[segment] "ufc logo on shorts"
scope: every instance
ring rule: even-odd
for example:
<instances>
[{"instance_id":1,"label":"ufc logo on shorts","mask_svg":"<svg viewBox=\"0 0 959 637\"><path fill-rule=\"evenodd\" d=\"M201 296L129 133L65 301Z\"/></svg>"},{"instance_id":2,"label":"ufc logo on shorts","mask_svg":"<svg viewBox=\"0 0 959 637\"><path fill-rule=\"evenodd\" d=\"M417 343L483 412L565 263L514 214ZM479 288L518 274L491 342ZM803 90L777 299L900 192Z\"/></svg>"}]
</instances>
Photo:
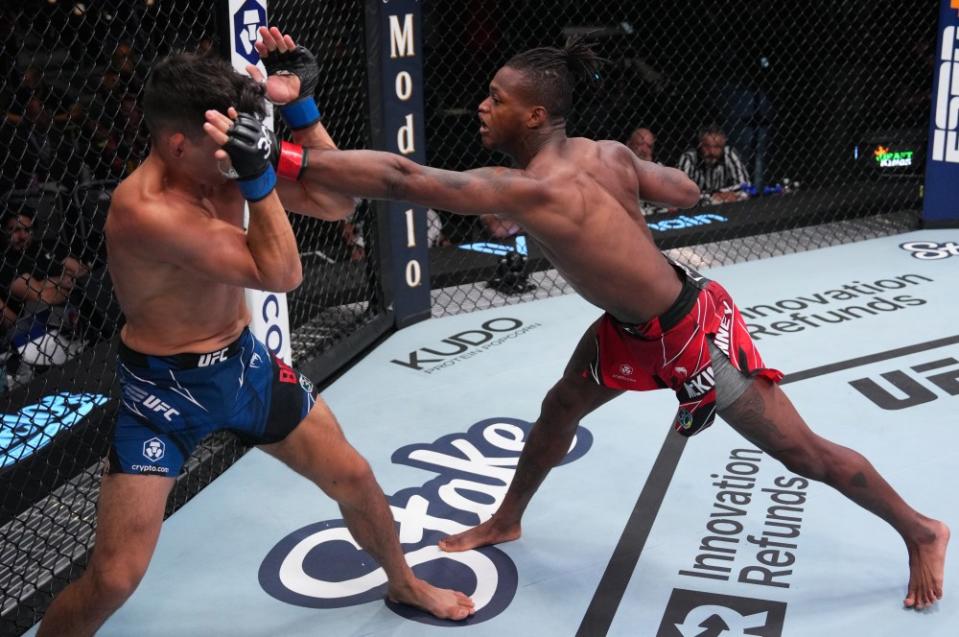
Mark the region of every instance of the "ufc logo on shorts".
<instances>
[{"instance_id":1,"label":"ufc logo on shorts","mask_svg":"<svg viewBox=\"0 0 959 637\"><path fill-rule=\"evenodd\" d=\"M955 60L959 61L959 44L956 39L958 34L956 26L947 26L943 32L938 81L938 90L935 100L935 113L934 117L935 127L932 140L932 160L959 164L959 64L952 62Z\"/></svg>"},{"instance_id":2,"label":"ufc logo on shorts","mask_svg":"<svg viewBox=\"0 0 959 637\"><path fill-rule=\"evenodd\" d=\"M218 351L201 355L197 365L199 367L205 367L226 360L228 347Z\"/></svg>"},{"instance_id":3,"label":"ufc logo on shorts","mask_svg":"<svg viewBox=\"0 0 959 637\"><path fill-rule=\"evenodd\" d=\"M162 413L167 421L172 421L173 416L178 415L180 412L155 396L134 385L128 385L124 387L124 394L133 401L138 402L148 409L155 412ZM134 408L135 413L140 412Z\"/></svg>"},{"instance_id":4,"label":"ufc logo on shorts","mask_svg":"<svg viewBox=\"0 0 959 637\"><path fill-rule=\"evenodd\" d=\"M689 381L684 383L684 388L687 394L691 398L696 398L706 394L715 384L713 370L710 364Z\"/></svg>"},{"instance_id":5,"label":"ufc logo on shorts","mask_svg":"<svg viewBox=\"0 0 959 637\"><path fill-rule=\"evenodd\" d=\"M179 414L180 412L158 398L152 395L150 395L141 403L146 407L152 411L162 413L164 417L167 421L172 421L172 417Z\"/></svg>"}]
</instances>

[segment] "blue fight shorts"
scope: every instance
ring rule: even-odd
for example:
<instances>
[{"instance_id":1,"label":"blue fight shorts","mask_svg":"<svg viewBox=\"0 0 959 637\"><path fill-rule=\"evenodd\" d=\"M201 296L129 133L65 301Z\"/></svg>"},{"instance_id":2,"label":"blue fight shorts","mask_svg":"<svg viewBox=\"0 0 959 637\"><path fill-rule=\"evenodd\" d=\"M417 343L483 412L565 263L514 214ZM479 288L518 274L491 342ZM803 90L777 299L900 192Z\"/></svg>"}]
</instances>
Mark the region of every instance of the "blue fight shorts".
<instances>
[{"instance_id":1,"label":"blue fight shorts","mask_svg":"<svg viewBox=\"0 0 959 637\"><path fill-rule=\"evenodd\" d=\"M110 454L109 473L146 474L176 477L188 457L202 439L215 431L226 430L233 432L246 444L265 444L281 441L307 416L315 403L317 394L312 383L269 352L246 328L237 339L227 347L210 353L163 356L144 355L120 344L118 371L122 397Z\"/></svg>"}]
</instances>

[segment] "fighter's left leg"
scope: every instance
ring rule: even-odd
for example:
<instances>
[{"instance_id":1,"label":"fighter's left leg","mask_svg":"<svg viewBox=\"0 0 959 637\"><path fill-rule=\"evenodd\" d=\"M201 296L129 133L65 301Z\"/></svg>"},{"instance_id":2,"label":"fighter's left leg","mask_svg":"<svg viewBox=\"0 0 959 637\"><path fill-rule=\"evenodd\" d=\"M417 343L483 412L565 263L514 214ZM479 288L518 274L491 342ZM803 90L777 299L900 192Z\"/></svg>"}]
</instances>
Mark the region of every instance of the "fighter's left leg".
<instances>
[{"instance_id":1,"label":"fighter's left leg","mask_svg":"<svg viewBox=\"0 0 959 637\"><path fill-rule=\"evenodd\" d=\"M762 450L780 461L792 472L830 485L858 504L885 520L899 532L906 544L909 556L910 576L905 606L920 609L930 606L943 595L944 563L950 531L944 523L922 515L910 507L881 476L866 458L854 450L835 444L812 432L780 387L762 378L756 378L740 397L718 414L735 429Z\"/></svg>"},{"instance_id":2,"label":"fighter's left leg","mask_svg":"<svg viewBox=\"0 0 959 637\"><path fill-rule=\"evenodd\" d=\"M318 399L305 419L281 441L259 447L318 485L323 491L337 502L350 531L360 546L374 557L386 573L389 583L387 593L391 600L417 606L440 618L463 620L475 611L472 600L461 592L435 587L415 576L406 561L396 531L394 519L384 494L365 459L347 441L334 415L322 399Z\"/></svg>"}]
</instances>

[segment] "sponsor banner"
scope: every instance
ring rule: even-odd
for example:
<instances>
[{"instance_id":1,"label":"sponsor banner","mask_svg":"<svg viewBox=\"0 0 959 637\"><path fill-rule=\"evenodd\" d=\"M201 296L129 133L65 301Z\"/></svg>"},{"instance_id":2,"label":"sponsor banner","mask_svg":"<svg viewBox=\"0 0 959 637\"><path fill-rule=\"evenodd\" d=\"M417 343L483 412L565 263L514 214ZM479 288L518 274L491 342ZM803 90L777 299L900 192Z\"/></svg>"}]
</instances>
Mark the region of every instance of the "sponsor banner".
<instances>
[{"instance_id":1,"label":"sponsor banner","mask_svg":"<svg viewBox=\"0 0 959 637\"><path fill-rule=\"evenodd\" d=\"M492 418L475 423L467 432L443 436L434 442L406 445L393 453L392 462L437 474L419 487L406 488L388 497L406 559L416 574L441 587L464 591L472 597L477 612L466 623L472 625L494 618L507 609L517 591L518 575L514 562L501 548L489 547L447 554L437 547L438 539L467 529L490 518L502 500L515 473L516 464L533 423L511 418ZM288 604L317 608L341 608L383 599L387 577L350 534L343 520L326 520L294 530L273 547L261 563L258 582L267 593ZM580 426L560 467L582 458L592 448L592 433ZM464 625L439 619L411 607L388 603L392 611L410 620L435 625Z\"/></svg>"},{"instance_id":2,"label":"sponsor banner","mask_svg":"<svg viewBox=\"0 0 959 637\"><path fill-rule=\"evenodd\" d=\"M251 312L250 329L255 336L266 344L271 353L288 363L292 362L288 311L286 294L251 289L246 291L245 298ZM230 62L237 71L245 74L247 65L255 65L263 75L267 75L266 70L254 46L260 26L268 26L266 0L229 0L228 6L229 16L228 20L230 49ZM272 105L267 102L267 116L265 121L268 127L273 129ZM248 220L249 212L247 207L244 219Z\"/></svg>"},{"instance_id":3,"label":"sponsor banner","mask_svg":"<svg viewBox=\"0 0 959 637\"><path fill-rule=\"evenodd\" d=\"M419 0L394 0L390 2L377 2L374 32L378 34L379 82L373 93L379 95L382 121L374 129L380 132L373 142L377 148L396 153L420 164L426 163L423 99L423 48L421 7ZM431 303L426 208L401 201L387 201L379 205L385 212L384 222L389 236L390 282L396 325L402 327L429 317Z\"/></svg>"},{"instance_id":4,"label":"sponsor banner","mask_svg":"<svg viewBox=\"0 0 959 637\"><path fill-rule=\"evenodd\" d=\"M724 595L677 588L673 590L656 637L732 637L736 636L781 637L786 608L786 603L767 600Z\"/></svg>"},{"instance_id":5,"label":"sponsor banner","mask_svg":"<svg viewBox=\"0 0 959 637\"><path fill-rule=\"evenodd\" d=\"M37 403L24 406L15 413L2 415L3 426L0 430L0 471L26 459L48 446L59 433L72 429L80 423L97 407L108 403L109 397L101 394L62 392L42 397Z\"/></svg>"},{"instance_id":6,"label":"sponsor banner","mask_svg":"<svg viewBox=\"0 0 959 637\"><path fill-rule=\"evenodd\" d=\"M63 365L53 367L27 384L9 391L2 395L4 406L0 428L0 524L47 495L61 484L103 457L108 448L113 414L116 406L113 369L116 363L118 336L86 349ZM99 369L103 373L90 373Z\"/></svg>"},{"instance_id":7,"label":"sponsor banner","mask_svg":"<svg viewBox=\"0 0 959 637\"><path fill-rule=\"evenodd\" d=\"M858 321L867 321L871 318L892 312L900 312L928 304L935 278L927 274L905 271L881 279L842 281L832 284L827 284L806 293L787 298L745 304L740 307L740 311L754 340L758 341L786 335L830 328L834 325Z\"/></svg>"},{"instance_id":8,"label":"sponsor banner","mask_svg":"<svg viewBox=\"0 0 959 637\"><path fill-rule=\"evenodd\" d=\"M941 243L934 241L911 241L900 244L900 248L911 253L912 257L923 261L932 260L941 260L955 256L959 256L959 245L954 241L949 241Z\"/></svg>"},{"instance_id":9,"label":"sponsor banner","mask_svg":"<svg viewBox=\"0 0 959 637\"><path fill-rule=\"evenodd\" d=\"M542 326L541 322L524 324L520 319L509 317L499 317L484 321L475 328L458 332L437 341L411 351L400 357L394 358L388 363L407 369L428 374L432 374L449 368L468 359L478 356Z\"/></svg>"},{"instance_id":10,"label":"sponsor banner","mask_svg":"<svg viewBox=\"0 0 959 637\"><path fill-rule=\"evenodd\" d=\"M929 142L924 193L923 219L926 226L959 226L959 205L957 205L955 184L959 181L959 5L953 0L940 0L940 9L929 133Z\"/></svg>"},{"instance_id":11,"label":"sponsor banner","mask_svg":"<svg viewBox=\"0 0 959 637\"><path fill-rule=\"evenodd\" d=\"M914 407L940 399L948 399L959 395L959 347L954 345L928 352L924 361L911 365L901 362L890 362L888 368L867 376L850 380L849 385L878 408L888 411L897 411Z\"/></svg>"}]
</instances>

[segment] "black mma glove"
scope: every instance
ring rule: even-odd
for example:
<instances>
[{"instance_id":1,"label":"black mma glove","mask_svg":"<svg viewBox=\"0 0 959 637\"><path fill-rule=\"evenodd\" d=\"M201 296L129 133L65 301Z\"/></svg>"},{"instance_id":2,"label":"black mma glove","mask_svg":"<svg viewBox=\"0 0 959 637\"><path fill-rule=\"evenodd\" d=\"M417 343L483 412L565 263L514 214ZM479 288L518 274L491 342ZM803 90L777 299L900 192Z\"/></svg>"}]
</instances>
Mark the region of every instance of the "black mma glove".
<instances>
[{"instance_id":1,"label":"black mma glove","mask_svg":"<svg viewBox=\"0 0 959 637\"><path fill-rule=\"evenodd\" d=\"M259 201L268 195L275 187L277 178L274 168L279 156L279 150L274 133L262 122L252 115L241 112L226 133L229 140L222 147L230 158L238 185L246 199L252 202Z\"/></svg>"},{"instance_id":2,"label":"black mma glove","mask_svg":"<svg viewBox=\"0 0 959 637\"><path fill-rule=\"evenodd\" d=\"M319 78L319 69L314 55L301 44L294 49L284 52L274 51L262 59L265 67L270 75L296 75L300 81L300 93L298 98L278 108L285 122L294 130L305 129L320 120L321 115L313 97Z\"/></svg>"}]
</instances>

